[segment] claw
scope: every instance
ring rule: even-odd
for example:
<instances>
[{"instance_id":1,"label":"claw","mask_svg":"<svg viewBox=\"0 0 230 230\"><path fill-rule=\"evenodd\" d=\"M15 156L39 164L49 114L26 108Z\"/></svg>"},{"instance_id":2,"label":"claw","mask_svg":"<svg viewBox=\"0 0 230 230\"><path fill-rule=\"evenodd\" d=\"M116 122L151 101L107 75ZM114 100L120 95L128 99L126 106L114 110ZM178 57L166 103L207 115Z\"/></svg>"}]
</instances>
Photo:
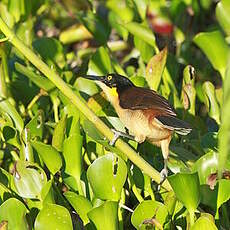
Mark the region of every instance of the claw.
<instances>
[{"instance_id":1,"label":"claw","mask_svg":"<svg viewBox=\"0 0 230 230\"><path fill-rule=\"evenodd\" d=\"M160 175L161 179L157 189L157 191L159 191L161 186L166 179L167 179L168 173L167 164L168 160L166 159L164 159L164 168L161 170Z\"/></svg>"},{"instance_id":2,"label":"claw","mask_svg":"<svg viewBox=\"0 0 230 230\"><path fill-rule=\"evenodd\" d=\"M130 135L120 131L114 130L116 129L112 129L110 130L114 133L114 137L113 138L109 143L112 147L116 142L118 138L122 136L123 137L129 138L130 139L134 139L134 137Z\"/></svg>"},{"instance_id":3,"label":"claw","mask_svg":"<svg viewBox=\"0 0 230 230\"><path fill-rule=\"evenodd\" d=\"M117 131L112 129L112 130L114 134L113 139L108 143L112 146L114 146L114 145L119 137L120 137L120 133Z\"/></svg>"},{"instance_id":4,"label":"claw","mask_svg":"<svg viewBox=\"0 0 230 230\"><path fill-rule=\"evenodd\" d=\"M164 182L168 175L168 171L167 168L165 168L161 170L160 174L161 178L160 183L161 184Z\"/></svg>"}]
</instances>

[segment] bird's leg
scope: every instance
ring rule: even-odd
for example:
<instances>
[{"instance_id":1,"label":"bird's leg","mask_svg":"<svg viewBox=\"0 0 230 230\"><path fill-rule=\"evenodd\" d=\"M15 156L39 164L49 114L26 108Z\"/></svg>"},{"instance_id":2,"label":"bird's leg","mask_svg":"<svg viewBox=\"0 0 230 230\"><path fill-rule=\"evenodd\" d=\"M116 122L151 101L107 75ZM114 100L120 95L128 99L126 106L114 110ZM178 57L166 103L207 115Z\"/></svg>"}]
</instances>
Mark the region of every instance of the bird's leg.
<instances>
[{"instance_id":1,"label":"bird's leg","mask_svg":"<svg viewBox=\"0 0 230 230\"><path fill-rule=\"evenodd\" d=\"M126 137L126 138L134 140L134 136L128 134L120 131L118 131L114 129L112 129L113 134L114 132L114 136L113 139L108 143L113 146L116 142L119 137Z\"/></svg>"},{"instance_id":2,"label":"bird's leg","mask_svg":"<svg viewBox=\"0 0 230 230\"><path fill-rule=\"evenodd\" d=\"M167 167L168 163L169 149L169 144L171 140L171 134L168 138L161 141L161 147L162 153L164 160L164 167L160 173L161 176L160 185L164 182L168 175L168 171Z\"/></svg>"},{"instance_id":3,"label":"bird's leg","mask_svg":"<svg viewBox=\"0 0 230 230\"><path fill-rule=\"evenodd\" d=\"M168 159L164 159L164 168L161 170L160 175L161 176L160 185L164 182L168 175L168 171L167 167Z\"/></svg>"}]
</instances>

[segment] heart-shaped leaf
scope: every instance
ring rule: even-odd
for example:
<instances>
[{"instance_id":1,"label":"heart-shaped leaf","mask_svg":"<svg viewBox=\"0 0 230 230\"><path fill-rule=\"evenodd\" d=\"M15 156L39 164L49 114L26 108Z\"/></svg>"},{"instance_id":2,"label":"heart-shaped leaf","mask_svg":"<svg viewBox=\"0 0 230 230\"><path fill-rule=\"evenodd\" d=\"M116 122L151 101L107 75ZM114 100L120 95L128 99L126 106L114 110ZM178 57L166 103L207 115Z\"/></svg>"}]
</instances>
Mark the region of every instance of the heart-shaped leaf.
<instances>
[{"instance_id":1,"label":"heart-shaped leaf","mask_svg":"<svg viewBox=\"0 0 230 230\"><path fill-rule=\"evenodd\" d=\"M66 173L74 177L75 179L80 180L81 175L82 163L82 151L83 137L79 134L75 134L77 135L72 135L66 139L65 139L63 147L63 153L65 161L65 173Z\"/></svg>"},{"instance_id":2,"label":"heart-shaped leaf","mask_svg":"<svg viewBox=\"0 0 230 230\"><path fill-rule=\"evenodd\" d=\"M43 38L38 38L34 41L33 42L33 46L36 51L40 54L45 61L51 65L54 63L58 65L60 68L64 67L65 63L65 58L63 52L63 48L60 42L57 40L53 38L41 37ZM44 48L45 47L47 48Z\"/></svg>"},{"instance_id":3,"label":"heart-shaped leaf","mask_svg":"<svg viewBox=\"0 0 230 230\"><path fill-rule=\"evenodd\" d=\"M32 144L33 147L41 157L43 161L52 174L54 174L58 171L59 171L62 166L62 161L61 157L59 153L55 148L50 145L48 145L38 141L33 141Z\"/></svg>"},{"instance_id":4,"label":"heart-shaped leaf","mask_svg":"<svg viewBox=\"0 0 230 230\"><path fill-rule=\"evenodd\" d=\"M79 195L75 194L77 193L72 192L68 191L70 192L66 192L64 195L66 198L70 203L82 220L85 226L88 222L89 224L89 220L87 214L92 208L92 205L90 201L83 196Z\"/></svg>"},{"instance_id":5,"label":"heart-shaped leaf","mask_svg":"<svg viewBox=\"0 0 230 230\"><path fill-rule=\"evenodd\" d=\"M161 79L166 63L167 55L167 48L165 48L157 54L152 57L148 63L146 69L146 79L150 88L156 91L158 89Z\"/></svg>"},{"instance_id":6,"label":"heart-shaped leaf","mask_svg":"<svg viewBox=\"0 0 230 230\"><path fill-rule=\"evenodd\" d=\"M54 229L72 230L73 228L71 217L67 209L62 206L54 204L46 204L40 212L39 212L35 221L35 230Z\"/></svg>"},{"instance_id":7,"label":"heart-shaped leaf","mask_svg":"<svg viewBox=\"0 0 230 230\"><path fill-rule=\"evenodd\" d=\"M217 202L217 214L218 212L218 211L221 205L230 199L230 180L222 179L220 180L219 181L218 193Z\"/></svg>"},{"instance_id":8,"label":"heart-shaped leaf","mask_svg":"<svg viewBox=\"0 0 230 230\"><path fill-rule=\"evenodd\" d=\"M15 165L14 178L14 184L16 188L17 193L22 197L25 198L32 198L30 199L36 198L36 199L40 197L40 193L42 188L46 182L47 180L46 175L42 169L38 166L34 164L27 162L21 161L17 161Z\"/></svg>"},{"instance_id":9,"label":"heart-shaped leaf","mask_svg":"<svg viewBox=\"0 0 230 230\"><path fill-rule=\"evenodd\" d=\"M27 224L26 218L26 214L27 210L24 204L20 201L14 198L11 198L6 201L0 206L0 221L2 224L2 221L7 221L7 228L5 229L12 230L25 230L29 229L28 222Z\"/></svg>"},{"instance_id":10,"label":"heart-shaped leaf","mask_svg":"<svg viewBox=\"0 0 230 230\"><path fill-rule=\"evenodd\" d=\"M89 220L93 222L97 230L102 230L106 229L113 230L117 230L118 228L118 203L116 202L110 201L106 201L106 202L98 207L94 208L90 211L88 213Z\"/></svg>"},{"instance_id":11,"label":"heart-shaped leaf","mask_svg":"<svg viewBox=\"0 0 230 230\"><path fill-rule=\"evenodd\" d=\"M178 173L167 178L174 191L178 200L182 202L188 210L190 212L194 212L196 209L200 201L200 185L199 180L198 173L189 174L187 173Z\"/></svg>"},{"instance_id":12,"label":"heart-shaped leaf","mask_svg":"<svg viewBox=\"0 0 230 230\"><path fill-rule=\"evenodd\" d=\"M108 51L107 50L107 49L102 46L94 53L89 62L88 69L88 74L101 75L105 75L112 72L112 67Z\"/></svg>"},{"instance_id":13,"label":"heart-shaped leaf","mask_svg":"<svg viewBox=\"0 0 230 230\"><path fill-rule=\"evenodd\" d=\"M163 204L159 202L151 200L146 200L142 202L135 208L135 209L131 217L131 221L133 225L134 225L136 229L146 229L147 225L149 225L152 227L156 225L159 228L160 225L162 230L163 229L162 227L168 215L167 207Z\"/></svg>"},{"instance_id":14,"label":"heart-shaped leaf","mask_svg":"<svg viewBox=\"0 0 230 230\"><path fill-rule=\"evenodd\" d=\"M193 40L202 50L208 58L209 60L212 64L215 69L219 71L223 79L224 79L225 72L227 64L227 60L229 52L229 48L223 36L220 31L214 31L212 32L203 32L196 35Z\"/></svg>"},{"instance_id":15,"label":"heart-shaped leaf","mask_svg":"<svg viewBox=\"0 0 230 230\"><path fill-rule=\"evenodd\" d=\"M94 36L94 37L99 44L105 44L107 41L109 37L110 32L110 28L108 24L107 25L106 20L104 20L99 16L89 11L86 15L84 12L84 14L80 12L80 13L77 14L78 18L81 22Z\"/></svg>"},{"instance_id":16,"label":"heart-shaped leaf","mask_svg":"<svg viewBox=\"0 0 230 230\"><path fill-rule=\"evenodd\" d=\"M109 153L95 160L92 165L91 164L87 171L87 176L95 196L103 200L112 200L116 201L120 199L121 191L126 179L127 173L127 168L125 162L119 157L114 154L110 153Z\"/></svg>"},{"instance_id":17,"label":"heart-shaped leaf","mask_svg":"<svg viewBox=\"0 0 230 230\"><path fill-rule=\"evenodd\" d=\"M207 184L207 180L210 174L215 173L216 173L218 165L218 155L216 152L212 151L210 151L210 152L201 157L199 160L197 160L193 166L193 171L197 171L199 176L200 184Z\"/></svg>"},{"instance_id":18,"label":"heart-shaped leaf","mask_svg":"<svg viewBox=\"0 0 230 230\"><path fill-rule=\"evenodd\" d=\"M42 139L44 124L43 117L44 115L42 111L38 111L37 115L30 120L30 122L26 124L25 128L29 129L30 139L32 139L36 137L39 137L39 139Z\"/></svg>"},{"instance_id":19,"label":"heart-shaped leaf","mask_svg":"<svg viewBox=\"0 0 230 230\"><path fill-rule=\"evenodd\" d=\"M62 151L63 144L65 135L67 119L67 117L65 114L61 119L56 125L53 133L52 144L52 146L56 148L58 151Z\"/></svg>"},{"instance_id":20,"label":"heart-shaped leaf","mask_svg":"<svg viewBox=\"0 0 230 230\"><path fill-rule=\"evenodd\" d=\"M215 220L212 220L206 216L204 215L200 217L191 228L191 230L205 230L207 229L212 230L216 230L218 229L215 224L214 221Z\"/></svg>"},{"instance_id":21,"label":"heart-shaped leaf","mask_svg":"<svg viewBox=\"0 0 230 230\"><path fill-rule=\"evenodd\" d=\"M230 17L229 19L228 14L230 11L230 2L227 0L223 0L219 2L218 3L216 7L216 17L221 26L225 32L229 37L230 34Z\"/></svg>"},{"instance_id":22,"label":"heart-shaped leaf","mask_svg":"<svg viewBox=\"0 0 230 230\"><path fill-rule=\"evenodd\" d=\"M136 22L131 22L124 24L125 23L121 24L132 34L138 37L150 45L155 48L156 47L155 38L155 37L151 30L146 25L140 24Z\"/></svg>"}]
</instances>

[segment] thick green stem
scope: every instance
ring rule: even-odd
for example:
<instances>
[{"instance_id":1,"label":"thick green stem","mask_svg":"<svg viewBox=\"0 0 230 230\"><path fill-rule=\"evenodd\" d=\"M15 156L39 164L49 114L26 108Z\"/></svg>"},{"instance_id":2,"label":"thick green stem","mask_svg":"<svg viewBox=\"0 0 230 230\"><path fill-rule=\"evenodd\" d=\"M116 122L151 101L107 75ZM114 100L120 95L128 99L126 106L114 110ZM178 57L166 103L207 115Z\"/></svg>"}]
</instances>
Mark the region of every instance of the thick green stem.
<instances>
[{"instance_id":1,"label":"thick green stem","mask_svg":"<svg viewBox=\"0 0 230 230\"><path fill-rule=\"evenodd\" d=\"M68 97L73 104L92 122L93 122L95 126L107 139L112 140L114 134L110 129L110 128L105 125L88 107L85 102L80 99L63 80L59 77L57 73L52 70L29 48L20 40L18 38L14 33L14 32L10 30L4 21L0 17L0 29L14 46L39 70L52 82L53 82L60 91L67 97ZM156 170L141 157L127 144L120 139L116 142L115 146L124 153L126 154L129 159L141 169L144 173L148 175L154 180L158 183L160 182L160 173ZM172 190L170 185L166 180L162 187L168 190Z\"/></svg>"},{"instance_id":2,"label":"thick green stem","mask_svg":"<svg viewBox=\"0 0 230 230\"><path fill-rule=\"evenodd\" d=\"M190 211L189 214L190 219L190 223L189 227L190 225L189 229L191 229L192 225L193 227L195 217L194 212L195 211Z\"/></svg>"},{"instance_id":3,"label":"thick green stem","mask_svg":"<svg viewBox=\"0 0 230 230\"><path fill-rule=\"evenodd\" d=\"M4 49L4 48L1 44L0 46L0 97L3 98L7 98L8 95L7 90L6 82L8 79L8 70L7 66L6 55Z\"/></svg>"}]
</instances>

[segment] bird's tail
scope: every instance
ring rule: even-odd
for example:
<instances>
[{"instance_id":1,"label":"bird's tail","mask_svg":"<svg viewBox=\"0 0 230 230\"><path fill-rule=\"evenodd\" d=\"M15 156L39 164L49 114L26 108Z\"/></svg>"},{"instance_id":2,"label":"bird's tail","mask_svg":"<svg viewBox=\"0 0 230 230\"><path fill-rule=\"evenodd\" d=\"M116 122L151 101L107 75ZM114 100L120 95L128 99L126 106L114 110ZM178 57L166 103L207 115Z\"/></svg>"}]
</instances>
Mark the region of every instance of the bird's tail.
<instances>
[{"instance_id":1,"label":"bird's tail","mask_svg":"<svg viewBox=\"0 0 230 230\"><path fill-rule=\"evenodd\" d=\"M156 118L158 121L160 123L166 128L170 129L168 130L173 130L177 133L181 135L186 135L190 133L192 129L190 125L186 122L175 117L176 116L172 116L160 115L162 116L157 116Z\"/></svg>"}]
</instances>

